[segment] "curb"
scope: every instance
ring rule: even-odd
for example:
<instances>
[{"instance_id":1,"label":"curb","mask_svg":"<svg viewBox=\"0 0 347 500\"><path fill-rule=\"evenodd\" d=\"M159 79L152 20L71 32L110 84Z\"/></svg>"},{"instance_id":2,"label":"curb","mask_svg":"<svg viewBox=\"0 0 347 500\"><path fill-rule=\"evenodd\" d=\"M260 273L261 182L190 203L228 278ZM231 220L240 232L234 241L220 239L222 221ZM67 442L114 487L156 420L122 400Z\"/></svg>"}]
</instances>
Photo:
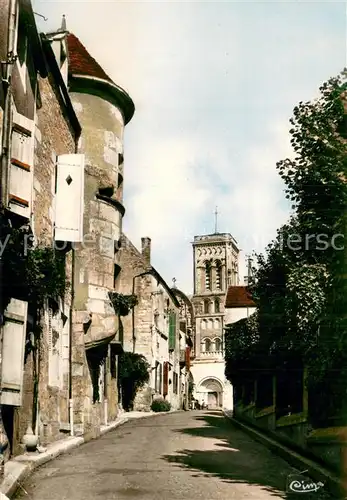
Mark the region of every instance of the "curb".
<instances>
[{"instance_id":1,"label":"curb","mask_svg":"<svg viewBox=\"0 0 347 500\"><path fill-rule=\"evenodd\" d=\"M320 481L324 483L328 491L338 498L346 498L346 494L344 490L342 481L332 473L323 467L308 458L302 456L296 452L272 439L261 432L234 418L229 412L223 411L224 416L236 427L248 434L256 441L260 442L276 454L285 460L291 465L300 471L307 471L307 475L316 481Z\"/></svg>"},{"instance_id":2,"label":"curb","mask_svg":"<svg viewBox=\"0 0 347 500\"><path fill-rule=\"evenodd\" d=\"M34 470L59 456L75 449L84 444L104 435L129 421L157 416L183 412L185 410L173 410L168 412L148 413L142 415L130 416L123 415L117 420L106 426L100 427L100 436L93 439L86 439L83 437L69 437L51 444L51 449L41 454L32 456L24 455L17 456L5 464L5 477L0 487L0 500L9 500L15 494L17 490L21 488L26 492L20 483L26 480Z\"/></svg>"}]
</instances>

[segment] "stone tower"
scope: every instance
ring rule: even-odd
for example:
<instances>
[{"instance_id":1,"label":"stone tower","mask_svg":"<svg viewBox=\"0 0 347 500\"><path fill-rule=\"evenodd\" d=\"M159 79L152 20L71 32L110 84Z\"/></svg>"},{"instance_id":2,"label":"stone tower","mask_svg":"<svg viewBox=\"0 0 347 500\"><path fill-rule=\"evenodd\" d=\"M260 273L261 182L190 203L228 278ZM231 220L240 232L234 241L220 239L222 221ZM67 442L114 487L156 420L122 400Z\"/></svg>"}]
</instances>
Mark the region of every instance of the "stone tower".
<instances>
[{"instance_id":1,"label":"stone tower","mask_svg":"<svg viewBox=\"0 0 347 500\"><path fill-rule=\"evenodd\" d=\"M116 282L121 270L118 253L122 229L122 222L125 211L123 200L124 158L123 140L125 127L133 117L135 107L131 97L109 77L76 36L66 30L66 23L64 18L61 29L47 35L59 66L62 78L68 86L69 96L83 131L78 146L78 153L83 153L85 158L83 194L80 198L83 206L83 241L75 246L73 267L74 305L73 337L75 344L72 350L72 370L74 377L72 396L75 422L84 426L85 435L91 429L99 429L101 423L115 418L118 412L116 357L122 350L118 316L111 304L109 294L116 289ZM70 182L68 177L62 181Z\"/></svg>"},{"instance_id":2,"label":"stone tower","mask_svg":"<svg viewBox=\"0 0 347 500\"><path fill-rule=\"evenodd\" d=\"M224 327L225 299L228 287L239 284L238 267L238 259L239 251L236 240L228 233L216 233L211 235L194 236L193 249L194 277L194 294L192 300L195 313L195 357L192 368L194 380L196 398L212 406L230 406L230 397L232 399L232 388L225 378L224 373Z\"/></svg>"}]
</instances>

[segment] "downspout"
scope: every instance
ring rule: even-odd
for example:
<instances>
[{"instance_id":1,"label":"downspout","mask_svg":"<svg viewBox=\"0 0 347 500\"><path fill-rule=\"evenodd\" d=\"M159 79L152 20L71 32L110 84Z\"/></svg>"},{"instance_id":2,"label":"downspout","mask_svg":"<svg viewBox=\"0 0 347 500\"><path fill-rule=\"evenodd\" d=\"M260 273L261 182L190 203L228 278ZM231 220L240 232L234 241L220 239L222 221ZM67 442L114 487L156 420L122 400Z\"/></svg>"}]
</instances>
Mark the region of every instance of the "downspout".
<instances>
[{"instance_id":1,"label":"downspout","mask_svg":"<svg viewBox=\"0 0 347 500\"><path fill-rule=\"evenodd\" d=\"M70 434L72 437L74 434L74 416L73 393L72 366L72 351L73 329L73 317L75 298L75 262L76 256L75 251L74 244L72 244L71 257L71 300L70 304L69 325L69 412ZM75 153L78 153L78 145L81 132L80 130L76 135L75 140Z\"/></svg>"}]
</instances>

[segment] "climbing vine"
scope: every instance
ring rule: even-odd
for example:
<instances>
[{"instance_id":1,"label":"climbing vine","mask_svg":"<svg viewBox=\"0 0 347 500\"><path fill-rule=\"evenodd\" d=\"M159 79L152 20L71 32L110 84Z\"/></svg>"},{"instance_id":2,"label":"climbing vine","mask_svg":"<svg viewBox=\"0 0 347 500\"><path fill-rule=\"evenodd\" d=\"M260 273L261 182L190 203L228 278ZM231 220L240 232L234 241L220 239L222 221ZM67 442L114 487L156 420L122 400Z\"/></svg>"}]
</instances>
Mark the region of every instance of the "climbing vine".
<instances>
[{"instance_id":1,"label":"climbing vine","mask_svg":"<svg viewBox=\"0 0 347 500\"><path fill-rule=\"evenodd\" d=\"M138 301L137 297L134 295L124 295L120 293L114 292L110 292L109 296L112 304L116 313L120 316L127 316L131 310L137 305Z\"/></svg>"},{"instance_id":2,"label":"climbing vine","mask_svg":"<svg viewBox=\"0 0 347 500\"><path fill-rule=\"evenodd\" d=\"M47 298L51 298L56 300L63 297L70 286L66 279L65 268L65 257L59 252L55 252L53 248L49 247L43 248L37 246L35 247L30 229L26 226L18 229L10 227L10 224L3 224L1 232L1 249L2 277L1 281L2 303L1 307L3 311L6 308L12 297L24 300L36 305L37 309L42 309Z\"/></svg>"}]
</instances>

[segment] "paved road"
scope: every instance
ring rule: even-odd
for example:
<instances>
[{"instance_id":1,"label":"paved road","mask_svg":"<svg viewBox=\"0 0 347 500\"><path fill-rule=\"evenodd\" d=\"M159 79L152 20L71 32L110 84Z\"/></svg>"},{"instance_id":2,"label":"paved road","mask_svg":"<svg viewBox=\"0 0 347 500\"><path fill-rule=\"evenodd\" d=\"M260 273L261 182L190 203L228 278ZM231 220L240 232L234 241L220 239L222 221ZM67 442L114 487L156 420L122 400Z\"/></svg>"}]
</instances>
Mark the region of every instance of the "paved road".
<instances>
[{"instance_id":1,"label":"paved road","mask_svg":"<svg viewBox=\"0 0 347 500\"><path fill-rule=\"evenodd\" d=\"M193 411L158 416L131 421L98 439L83 445L69 454L61 456L36 471L27 482L17 495L17 499L38 500L126 500L132 499L151 500L180 500L184 499L225 500L233 499L238 500L253 498L257 500L286 498L285 490L286 478L293 470L287 463L234 427L219 412L205 411Z\"/></svg>"}]
</instances>

